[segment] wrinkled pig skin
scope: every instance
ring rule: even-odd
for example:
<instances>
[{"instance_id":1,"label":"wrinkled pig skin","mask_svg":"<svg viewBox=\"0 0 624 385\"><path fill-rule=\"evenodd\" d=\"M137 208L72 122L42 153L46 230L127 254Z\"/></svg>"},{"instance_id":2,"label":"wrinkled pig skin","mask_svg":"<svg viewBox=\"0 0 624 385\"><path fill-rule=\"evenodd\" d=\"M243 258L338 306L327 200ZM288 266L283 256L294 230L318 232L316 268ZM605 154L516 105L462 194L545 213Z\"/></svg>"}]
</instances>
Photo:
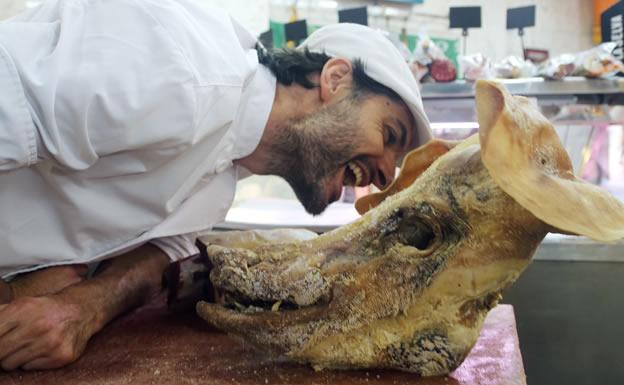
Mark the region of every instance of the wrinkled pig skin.
<instances>
[{"instance_id":1,"label":"wrinkled pig skin","mask_svg":"<svg viewBox=\"0 0 624 385\"><path fill-rule=\"evenodd\" d=\"M298 309L246 313L211 304L198 305L200 315L219 328L242 337L257 346L301 362L308 362L319 368L357 368L377 367L396 368L427 375L447 373L457 367L475 342L485 313L497 303L500 291L510 284L527 265L535 249L547 232L546 226L520 207L494 184L481 163L477 144L458 151L453 151L439 160L408 189L392 197L356 222L306 242L260 246L256 249L234 249L209 246L208 253L214 266L210 277L214 285L240 302L287 303L297 305Z\"/></svg>"},{"instance_id":2,"label":"wrinkled pig skin","mask_svg":"<svg viewBox=\"0 0 624 385\"><path fill-rule=\"evenodd\" d=\"M197 313L209 323L252 344L260 349L293 361L310 364L316 369L333 368L392 368L428 376L446 374L457 368L475 343L486 314L500 300L502 291L514 282L528 265L537 247L548 232L557 230L521 206L494 181L482 160L481 145L487 137L482 131L481 140L477 134L455 146L449 142L433 141L416 151L423 151L435 147L437 159L427 168L422 166L406 189L386 195L380 204L352 223L312 239L289 242L244 242L220 246L210 243L206 250L213 268L209 277L221 296L222 303L198 302ZM514 98L495 83L483 83L477 86L477 100L499 92L503 98ZM409 179L409 171L402 169L401 174ZM506 115L506 125L513 121ZM448 149L439 152L440 145Z\"/></svg>"}]
</instances>

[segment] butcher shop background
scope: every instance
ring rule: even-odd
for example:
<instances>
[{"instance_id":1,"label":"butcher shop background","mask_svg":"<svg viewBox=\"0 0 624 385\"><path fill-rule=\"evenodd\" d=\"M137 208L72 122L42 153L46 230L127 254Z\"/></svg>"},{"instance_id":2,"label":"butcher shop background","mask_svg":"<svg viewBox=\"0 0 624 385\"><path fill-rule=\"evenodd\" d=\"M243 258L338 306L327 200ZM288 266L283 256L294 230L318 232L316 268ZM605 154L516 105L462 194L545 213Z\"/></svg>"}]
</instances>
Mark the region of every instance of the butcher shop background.
<instances>
[{"instance_id":1,"label":"butcher shop background","mask_svg":"<svg viewBox=\"0 0 624 385\"><path fill-rule=\"evenodd\" d=\"M529 385L556 384L592 385L597 384L624 384L624 356L621 350L624 340L621 324L624 317L621 295L624 291L624 255L621 245L599 245L583 240L570 240L564 237L549 236L539 249L533 262L518 281L504 296L504 301L513 305L516 316L520 343ZM425 34L446 43L447 52L463 52L461 30L449 30L449 6L482 6L482 28L470 30L467 42L467 53L481 53L496 62L510 55L522 55L521 43L516 31L506 31L506 8L536 5L536 25L525 30L525 47L548 50L551 57L564 53L575 53L591 48L600 42L600 14L614 4L615 0L425 0L404 4L391 1L271 0L194 0L201 5L222 7L258 36L274 26L305 18L309 28L337 22L337 10L367 5L370 25L398 35L417 37ZM592 183L600 184L624 200L624 165L622 161L624 109L620 106L550 106L544 112L553 120L561 139L572 158L577 173ZM254 221L271 219L269 213L285 227L297 220L308 221L288 185L279 178L253 176L240 182L232 211L258 207L248 203L258 197L272 197L273 201L260 200L263 215L241 215ZM42 0L0 0L0 21L25 9L38 6ZM475 130L476 123L469 117L464 121L454 121L453 130ZM353 208L345 200L335 214L340 217ZM449 126L432 119L436 135ZM559 121L551 118L554 109L567 112ZM452 109L443 119L458 118ZM285 200L276 198L289 198L288 204L271 202Z\"/></svg>"},{"instance_id":2,"label":"butcher shop background","mask_svg":"<svg viewBox=\"0 0 624 385\"><path fill-rule=\"evenodd\" d=\"M399 33L404 29L409 35L417 35L424 32L435 37L461 40L461 30L448 30L448 10L450 6L482 6L483 28L471 30L468 42L468 52L480 52L493 59L497 60L520 52L520 42L515 31L506 31L505 26L505 13L507 8L529 5L536 5L536 26L525 30L525 42L527 47L550 49L551 56L567 52L576 52L592 47L593 4L590 0L426 0L421 4L410 5L386 1L380 2L364 1L291 0L196 0L199 4L207 6L217 6L227 10L246 27L259 34L268 29L270 21L284 23L292 20L294 11L299 19L306 19L310 25L322 25L337 22L337 9L347 8L365 5L369 5L369 22L371 26ZM0 0L0 20L9 17L28 7L35 7L41 0ZM374 3L381 4L376 6L370 6Z\"/></svg>"}]
</instances>

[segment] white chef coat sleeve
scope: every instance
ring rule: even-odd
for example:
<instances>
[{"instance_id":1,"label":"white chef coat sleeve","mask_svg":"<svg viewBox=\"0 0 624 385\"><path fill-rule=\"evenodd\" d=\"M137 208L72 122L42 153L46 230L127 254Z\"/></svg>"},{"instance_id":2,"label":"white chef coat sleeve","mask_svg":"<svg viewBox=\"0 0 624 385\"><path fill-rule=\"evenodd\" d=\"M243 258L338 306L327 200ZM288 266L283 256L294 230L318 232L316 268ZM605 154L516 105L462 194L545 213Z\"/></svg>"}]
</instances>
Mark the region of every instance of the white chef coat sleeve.
<instances>
[{"instance_id":1,"label":"white chef coat sleeve","mask_svg":"<svg viewBox=\"0 0 624 385\"><path fill-rule=\"evenodd\" d=\"M16 68L7 51L0 44L0 172L26 167L35 163L37 159L35 126L30 116L25 95L20 83L19 77Z\"/></svg>"},{"instance_id":2,"label":"white chef coat sleeve","mask_svg":"<svg viewBox=\"0 0 624 385\"><path fill-rule=\"evenodd\" d=\"M186 234L153 239L149 242L159 248L169 257L172 262L178 261L194 255L199 254L199 250L196 245L196 240L197 234L195 233Z\"/></svg>"},{"instance_id":3,"label":"white chef coat sleeve","mask_svg":"<svg viewBox=\"0 0 624 385\"><path fill-rule=\"evenodd\" d=\"M182 37L171 33L152 14L154 7L150 2L118 1L48 1L27 17L0 24L0 49L13 64L19 77L7 76L7 65L0 64L0 82L0 98L16 98L20 92L27 96L29 115L22 114L24 106L9 114L13 120L21 120L7 132L0 127L0 143L5 136L14 135L8 143L13 147L7 150L1 146L0 158L7 157L3 162L13 168L30 165L39 158L52 160L61 166L74 170L85 170L105 156L122 153L136 157L140 161L158 162L174 157L189 147L195 141L196 77L185 52L180 49L178 42ZM4 120L2 113L16 104L5 104L0 101L0 121ZM31 124L25 129L26 122L21 122L28 116ZM32 133L33 122L37 135Z\"/></svg>"}]
</instances>

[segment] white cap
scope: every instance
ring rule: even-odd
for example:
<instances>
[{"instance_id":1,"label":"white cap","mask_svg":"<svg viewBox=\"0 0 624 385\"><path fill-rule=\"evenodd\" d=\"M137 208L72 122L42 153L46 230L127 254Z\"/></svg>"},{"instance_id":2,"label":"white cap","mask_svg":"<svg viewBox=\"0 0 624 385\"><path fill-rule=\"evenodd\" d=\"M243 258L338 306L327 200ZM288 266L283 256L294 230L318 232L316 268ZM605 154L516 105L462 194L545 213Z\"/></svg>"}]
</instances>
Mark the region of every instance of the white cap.
<instances>
[{"instance_id":1,"label":"white cap","mask_svg":"<svg viewBox=\"0 0 624 385\"><path fill-rule=\"evenodd\" d=\"M415 146L419 146L430 140L432 135L428 119L425 114L421 98L418 84L401 53L381 32L363 25L347 23L327 25L315 31L296 48L301 50L307 48L310 52L323 53L331 57L339 57L353 61L359 58L364 66L365 73L372 79L396 92L409 108L414 118L416 137Z\"/></svg>"}]
</instances>

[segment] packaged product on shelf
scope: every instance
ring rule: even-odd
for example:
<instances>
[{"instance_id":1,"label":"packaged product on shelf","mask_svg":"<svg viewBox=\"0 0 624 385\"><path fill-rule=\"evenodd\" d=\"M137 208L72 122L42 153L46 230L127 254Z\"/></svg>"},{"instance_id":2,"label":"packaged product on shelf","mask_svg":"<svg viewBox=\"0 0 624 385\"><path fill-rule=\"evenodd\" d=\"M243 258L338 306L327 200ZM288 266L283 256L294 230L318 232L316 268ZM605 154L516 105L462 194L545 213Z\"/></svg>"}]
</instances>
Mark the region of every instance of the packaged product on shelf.
<instances>
[{"instance_id":1,"label":"packaged product on shelf","mask_svg":"<svg viewBox=\"0 0 624 385\"><path fill-rule=\"evenodd\" d=\"M552 58L541 64L538 69L538 75L546 79L551 80L560 80L567 76L571 75L575 69L575 56L571 54L563 54Z\"/></svg>"},{"instance_id":2,"label":"packaged product on shelf","mask_svg":"<svg viewBox=\"0 0 624 385\"><path fill-rule=\"evenodd\" d=\"M432 61L430 66L430 70L432 78L437 82L450 82L456 80L457 72L453 63L448 59L436 59Z\"/></svg>"},{"instance_id":3,"label":"packaged product on shelf","mask_svg":"<svg viewBox=\"0 0 624 385\"><path fill-rule=\"evenodd\" d=\"M500 78L510 79L535 77L537 73L537 69L534 63L515 56L509 56L494 65L494 69L497 77Z\"/></svg>"},{"instance_id":4,"label":"packaged product on shelf","mask_svg":"<svg viewBox=\"0 0 624 385\"><path fill-rule=\"evenodd\" d=\"M425 82L426 78L429 74L429 66L424 64L422 64L416 60L412 60L412 61L413 62L409 63L410 69L413 75L418 81L422 83Z\"/></svg>"},{"instance_id":5,"label":"packaged product on shelf","mask_svg":"<svg viewBox=\"0 0 624 385\"><path fill-rule=\"evenodd\" d=\"M468 81L475 81L479 79L490 79L494 77L494 73L491 61L484 55L480 53L462 56L458 58L463 75L463 78Z\"/></svg>"},{"instance_id":6,"label":"packaged product on shelf","mask_svg":"<svg viewBox=\"0 0 624 385\"><path fill-rule=\"evenodd\" d=\"M415 60L422 64L427 65L431 64L433 60L440 59L447 59L444 53L435 43L428 35L421 33L414 51L414 60Z\"/></svg>"},{"instance_id":7,"label":"packaged product on shelf","mask_svg":"<svg viewBox=\"0 0 624 385\"><path fill-rule=\"evenodd\" d=\"M414 52L412 68L412 72L418 74L420 82L427 82L433 80L437 82L449 82L455 80L457 75L456 69L453 63L447 58L443 52L427 34L420 34L419 39ZM424 73L425 66L429 71Z\"/></svg>"},{"instance_id":8,"label":"packaged product on shelf","mask_svg":"<svg viewBox=\"0 0 624 385\"><path fill-rule=\"evenodd\" d=\"M584 76L588 78L606 78L614 76L618 73L624 71L624 64L612 55L612 51L616 48L616 42L608 42L583 52L577 54L576 58L574 75L580 76Z\"/></svg>"},{"instance_id":9,"label":"packaged product on shelf","mask_svg":"<svg viewBox=\"0 0 624 385\"><path fill-rule=\"evenodd\" d=\"M411 65L412 72L421 83L432 82L433 80L430 75L430 66L433 60L433 57L438 57L443 56L442 52L428 36L424 34L420 34L416 47L413 54L413 61Z\"/></svg>"}]
</instances>

